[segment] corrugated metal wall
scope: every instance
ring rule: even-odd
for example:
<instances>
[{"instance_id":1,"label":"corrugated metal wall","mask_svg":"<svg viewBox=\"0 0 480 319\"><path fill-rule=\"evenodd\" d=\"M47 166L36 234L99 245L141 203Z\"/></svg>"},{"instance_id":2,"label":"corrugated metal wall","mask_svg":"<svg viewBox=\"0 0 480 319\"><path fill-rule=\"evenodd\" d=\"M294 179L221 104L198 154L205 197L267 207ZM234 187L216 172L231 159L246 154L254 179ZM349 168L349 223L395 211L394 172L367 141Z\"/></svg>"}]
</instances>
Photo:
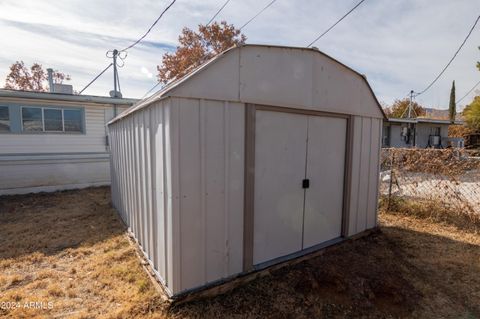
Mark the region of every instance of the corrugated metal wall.
<instances>
[{"instance_id":1,"label":"corrugated metal wall","mask_svg":"<svg viewBox=\"0 0 480 319\"><path fill-rule=\"evenodd\" d=\"M173 280L169 275L167 264L168 256L167 252L172 251L168 247L171 243L171 227L164 227L171 224L172 203L171 180L170 144L168 140L171 134L169 125L171 109L169 100L157 102L125 119L109 126L111 145L112 202L124 221L135 235L144 252L167 287L171 287Z\"/></svg>"},{"instance_id":2,"label":"corrugated metal wall","mask_svg":"<svg viewBox=\"0 0 480 319\"><path fill-rule=\"evenodd\" d=\"M376 226L377 214L378 190L379 168L379 157L382 128L382 119L354 116L353 121L352 162L351 175L351 186L348 222L348 235L351 236Z\"/></svg>"},{"instance_id":3,"label":"corrugated metal wall","mask_svg":"<svg viewBox=\"0 0 480 319\"><path fill-rule=\"evenodd\" d=\"M178 185L180 216L180 286L181 290L196 287L242 271L243 231L244 146L244 124L245 112L243 104L219 101L186 99L174 99L174 106L178 113L176 126L178 127L177 147L174 151L173 158L179 162Z\"/></svg>"},{"instance_id":4,"label":"corrugated metal wall","mask_svg":"<svg viewBox=\"0 0 480 319\"><path fill-rule=\"evenodd\" d=\"M347 204L346 230L349 236L376 226L376 216L379 157L383 114L364 78L318 52L288 48L258 47L248 46L232 50L205 67L167 88L155 98L143 102L110 125L112 141L112 190L114 204L139 241L145 253L172 294L176 294L242 272L243 268L244 201L245 103L259 104L296 109L319 111L343 114L352 119L351 154ZM247 227L245 242L249 242L248 234L252 230Z\"/></svg>"},{"instance_id":5,"label":"corrugated metal wall","mask_svg":"<svg viewBox=\"0 0 480 319\"><path fill-rule=\"evenodd\" d=\"M244 105L239 103L181 98L170 98L153 104L117 122L110 126L112 154L112 199L121 216L135 235L142 248L166 286L173 294L242 272L243 250L244 162ZM382 121L375 118L353 117L352 167L348 235L353 235L376 226L376 214L379 155Z\"/></svg>"},{"instance_id":6,"label":"corrugated metal wall","mask_svg":"<svg viewBox=\"0 0 480 319\"><path fill-rule=\"evenodd\" d=\"M135 235L143 250L170 291L175 293L241 272L243 247L244 111L244 104L214 101L175 98L157 102L109 126L112 143L112 201L122 217Z\"/></svg>"}]
</instances>

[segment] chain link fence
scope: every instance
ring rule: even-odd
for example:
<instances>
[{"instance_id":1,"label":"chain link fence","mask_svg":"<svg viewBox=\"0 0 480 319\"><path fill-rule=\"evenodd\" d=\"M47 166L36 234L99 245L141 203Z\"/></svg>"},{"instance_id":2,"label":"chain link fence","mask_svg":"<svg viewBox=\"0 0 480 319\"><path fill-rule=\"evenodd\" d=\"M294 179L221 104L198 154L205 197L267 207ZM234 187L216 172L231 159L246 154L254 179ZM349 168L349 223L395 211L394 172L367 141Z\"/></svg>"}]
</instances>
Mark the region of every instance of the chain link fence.
<instances>
[{"instance_id":1,"label":"chain link fence","mask_svg":"<svg viewBox=\"0 0 480 319\"><path fill-rule=\"evenodd\" d=\"M388 208L394 199L411 200L430 203L434 202L443 208L460 213L480 215L480 158L471 156L463 150L457 149L400 149L392 148L382 149L381 158L380 189L380 196L387 201Z\"/></svg>"}]
</instances>

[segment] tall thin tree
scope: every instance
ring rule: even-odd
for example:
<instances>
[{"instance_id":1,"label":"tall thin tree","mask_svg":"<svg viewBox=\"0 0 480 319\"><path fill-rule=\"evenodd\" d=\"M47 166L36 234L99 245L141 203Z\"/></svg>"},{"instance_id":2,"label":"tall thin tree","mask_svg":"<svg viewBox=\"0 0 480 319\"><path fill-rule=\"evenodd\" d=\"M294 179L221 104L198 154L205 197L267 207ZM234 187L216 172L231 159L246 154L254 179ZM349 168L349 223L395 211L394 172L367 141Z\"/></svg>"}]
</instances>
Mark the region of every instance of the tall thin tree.
<instances>
[{"instance_id":1,"label":"tall thin tree","mask_svg":"<svg viewBox=\"0 0 480 319\"><path fill-rule=\"evenodd\" d=\"M453 122L455 121L456 113L456 109L455 86L455 81L453 81L450 95L449 110L449 118L451 122Z\"/></svg>"}]
</instances>

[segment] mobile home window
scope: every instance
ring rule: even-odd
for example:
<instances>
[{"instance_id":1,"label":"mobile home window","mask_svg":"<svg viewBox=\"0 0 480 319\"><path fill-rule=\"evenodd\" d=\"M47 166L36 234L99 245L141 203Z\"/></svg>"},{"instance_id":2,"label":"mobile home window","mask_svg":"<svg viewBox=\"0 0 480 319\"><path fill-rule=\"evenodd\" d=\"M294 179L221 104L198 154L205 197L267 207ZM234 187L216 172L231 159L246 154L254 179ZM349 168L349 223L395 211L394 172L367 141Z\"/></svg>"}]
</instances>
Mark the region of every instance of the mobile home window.
<instances>
[{"instance_id":1,"label":"mobile home window","mask_svg":"<svg viewBox=\"0 0 480 319\"><path fill-rule=\"evenodd\" d=\"M78 109L48 108L50 107L22 107L22 123L23 131L28 132L67 132L71 133L75 132L82 133L83 121L82 111Z\"/></svg>"},{"instance_id":2,"label":"mobile home window","mask_svg":"<svg viewBox=\"0 0 480 319\"><path fill-rule=\"evenodd\" d=\"M35 108L25 107L23 108L22 109L22 120L23 130L28 132L32 132L43 131L43 120L42 109L40 108Z\"/></svg>"},{"instance_id":3,"label":"mobile home window","mask_svg":"<svg viewBox=\"0 0 480 319\"><path fill-rule=\"evenodd\" d=\"M81 132L82 130L82 115L80 110L64 110L64 130L67 132Z\"/></svg>"},{"instance_id":4,"label":"mobile home window","mask_svg":"<svg viewBox=\"0 0 480 319\"><path fill-rule=\"evenodd\" d=\"M0 106L0 132L9 132L10 130L10 125L9 108L6 106Z\"/></svg>"},{"instance_id":5,"label":"mobile home window","mask_svg":"<svg viewBox=\"0 0 480 319\"><path fill-rule=\"evenodd\" d=\"M44 111L44 127L45 131L63 131L63 129L62 110L58 109L49 109L45 108Z\"/></svg>"}]
</instances>

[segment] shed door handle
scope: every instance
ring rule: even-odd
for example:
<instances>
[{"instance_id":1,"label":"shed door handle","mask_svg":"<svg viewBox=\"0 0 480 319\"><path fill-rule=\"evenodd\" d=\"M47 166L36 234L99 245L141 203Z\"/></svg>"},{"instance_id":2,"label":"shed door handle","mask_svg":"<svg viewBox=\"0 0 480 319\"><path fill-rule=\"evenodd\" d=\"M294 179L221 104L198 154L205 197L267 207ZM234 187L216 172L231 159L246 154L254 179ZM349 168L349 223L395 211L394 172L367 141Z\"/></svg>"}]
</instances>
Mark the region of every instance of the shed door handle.
<instances>
[{"instance_id":1,"label":"shed door handle","mask_svg":"<svg viewBox=\"0 0 480 319\"><path fill-rule=\"evenodd\" d=\"M309 181L310 183L309 179L303 179L302 184L302 188L306 189L309 188Z\"/></svg>"}]
</instances>

